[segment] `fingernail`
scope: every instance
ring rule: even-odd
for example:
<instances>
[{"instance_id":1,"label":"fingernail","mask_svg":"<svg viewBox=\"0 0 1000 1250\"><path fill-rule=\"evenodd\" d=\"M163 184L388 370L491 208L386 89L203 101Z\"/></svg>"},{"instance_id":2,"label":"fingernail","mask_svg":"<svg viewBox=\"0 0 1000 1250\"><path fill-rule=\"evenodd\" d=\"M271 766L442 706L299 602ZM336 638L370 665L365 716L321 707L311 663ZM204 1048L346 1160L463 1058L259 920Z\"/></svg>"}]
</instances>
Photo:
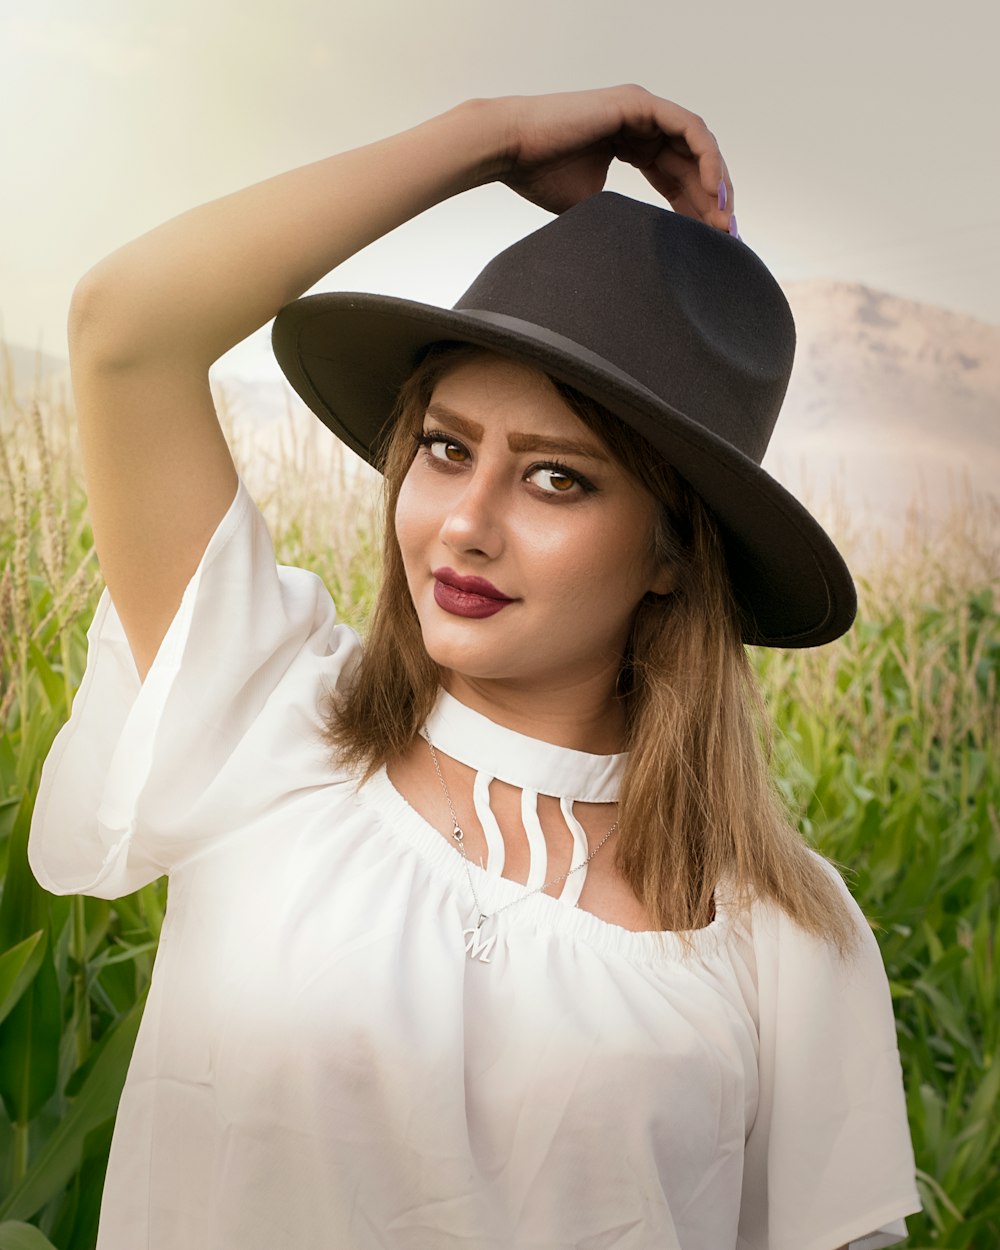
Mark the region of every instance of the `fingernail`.
<instances>
[{"instance_id":1,"label":"fingernail","mask_svg":"<svg viewBox=\"0 0 1000 1250\"><path fill-rule=\"evenodd\" d=\"M728 200L726 184L723 179L719 184L718 191L718 207L720 211L724 211Z\"/></svg>"},{"instance_id":2,"label":"fingernail","mask_svg":"<svg viewBox=\"0 0 1000 1250\"><path fill-rule=\"evenodd\" d=\"M730 218L729 231L730 235L738 239L740 238L738 231L736 215L734 214Z\"/></svg>"}]
</instances>

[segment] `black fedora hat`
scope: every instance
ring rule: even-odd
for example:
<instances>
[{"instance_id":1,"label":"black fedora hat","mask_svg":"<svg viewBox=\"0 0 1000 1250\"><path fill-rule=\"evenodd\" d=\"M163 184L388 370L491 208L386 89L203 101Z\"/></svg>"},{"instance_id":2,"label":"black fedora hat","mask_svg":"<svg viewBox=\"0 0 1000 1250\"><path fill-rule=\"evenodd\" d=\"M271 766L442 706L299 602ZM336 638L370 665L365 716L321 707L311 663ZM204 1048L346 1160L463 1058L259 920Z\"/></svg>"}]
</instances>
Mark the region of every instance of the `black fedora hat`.
<instances>
[{"instance_id":1,"label":"black fedora hat","mask_svg":"<svg viewBox=\"0 0 1000 1250\"><path fill-rule=\"evenodd\" d=\"M399 387L431 343L463 341L526 361L597 400L647 439L702 497L721 528L732 585L741 610L745 643L798 648L826 643L848 630L857 610L851 574L830 538L806 509L760 466L790 378L795 342L794 322L784 294L764 264L746 244L697 220L613 193L601 192L570 209L493 258L451 311L384 295L332 293L302 297L279 311L271 334L276 359L293 387L323 423L360 455L377 465Z\"/></svg>"}]
</instances>

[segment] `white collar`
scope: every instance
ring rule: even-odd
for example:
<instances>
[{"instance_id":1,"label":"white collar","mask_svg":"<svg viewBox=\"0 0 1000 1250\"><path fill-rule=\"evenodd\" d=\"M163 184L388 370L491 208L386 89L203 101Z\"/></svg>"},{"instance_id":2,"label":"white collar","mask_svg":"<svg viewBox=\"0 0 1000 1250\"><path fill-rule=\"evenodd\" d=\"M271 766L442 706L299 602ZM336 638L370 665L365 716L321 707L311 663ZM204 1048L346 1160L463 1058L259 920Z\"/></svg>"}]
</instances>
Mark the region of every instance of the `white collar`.
<instances>
[{"instance_id":1,"label":"white collar","mask_svg":"<svg viewBox=\"0 0 1000 1250\"><path fill-rule=\"evenodd\" d=\"M559 746L521 734L497 723L462 703L442 689L424 727L434 746L460 763L521 789L581 802L616 802L629 753L597 755Z\"/></svg>"}]
</instances>

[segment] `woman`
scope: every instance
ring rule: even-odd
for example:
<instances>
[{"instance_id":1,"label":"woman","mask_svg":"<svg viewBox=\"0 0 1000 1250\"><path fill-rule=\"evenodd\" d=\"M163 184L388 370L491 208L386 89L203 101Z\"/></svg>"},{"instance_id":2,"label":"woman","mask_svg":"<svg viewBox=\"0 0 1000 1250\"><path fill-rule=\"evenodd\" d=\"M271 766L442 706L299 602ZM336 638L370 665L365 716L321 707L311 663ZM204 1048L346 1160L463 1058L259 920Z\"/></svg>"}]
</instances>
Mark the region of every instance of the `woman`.
<instances>
[{"instance_id":1,"label":"woman","mask_svg":"<svg viewBox=\"0 0 1000 1250\"><path fill-rule=\"evenodd\" d=\"M105 259L78 286L70 316L73 375L95 540L108 586L91 627L88 667L70 719L47 760L32 827L31 866L47 889L114 897L170 872L170 896L152 986L118 1117L103 1205L99 1247L498 1247L869 1248L898 1242L917 1203L886 978L872 936L837 875L795 837L770 794L742 641L805 646L837 637L854 617L853 584L816 521L758 468L791 367L793 325L776 283L736 235L732 186L714 138L698 117L635 86L575 94L469 102L404 134L277 177L172 220ZM363 656L315 575L277 566L264 522L238 478L209 401L207 366L282 309L273 332L280 364L323 421L387 475L386 576ZM361 295L295 298L348 255L433 203L493 178L560 215L495 259L452 311ZM638 166L676 213L599 192L613 157Z\"/></svg>"}]
</instances>

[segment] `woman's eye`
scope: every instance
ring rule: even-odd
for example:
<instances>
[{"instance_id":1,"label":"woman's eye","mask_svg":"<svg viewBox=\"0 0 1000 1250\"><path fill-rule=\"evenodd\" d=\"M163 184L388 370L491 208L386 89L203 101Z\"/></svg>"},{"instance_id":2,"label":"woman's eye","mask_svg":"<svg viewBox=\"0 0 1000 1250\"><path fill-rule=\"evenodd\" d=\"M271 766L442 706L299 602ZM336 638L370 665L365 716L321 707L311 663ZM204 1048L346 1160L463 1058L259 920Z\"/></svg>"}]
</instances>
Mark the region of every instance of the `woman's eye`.
<instances>
[{"instance_id":1,"label":"woman's eye","mask_svg":"<svg viewBox=\"0 0 1000 1250\"><path fill-rule=\"evenodd\" d=\"M528 478L533 480L544 492L553 494L560 493L567 494L582 486L582 482L574 475L562 469L551 466L537 466L526 474Z\"/></svg>"},{"instance_id":2,"label":"woman's eye","mask_svg":"<svg viewBox=\"0 0 1000 1250\"><path fill-rule=\"evenodd\" d=\"M439 435L421 435L418 441L434 459L452 463L464 463L468 454L465 448L460 444Z\"/></svg>"},{"instance_id":3,"label":"woman's eye","mask_svg":"<svg viewBox=\"0 0 1000 1250\"><path fill-rule=\"evenodd\" d=\"M439 441L432 444L432 454L441 459L447 460L451 462L462 462L466 455L465 449L458 444L444 441Z\"/></svg>"}]
</instances>

